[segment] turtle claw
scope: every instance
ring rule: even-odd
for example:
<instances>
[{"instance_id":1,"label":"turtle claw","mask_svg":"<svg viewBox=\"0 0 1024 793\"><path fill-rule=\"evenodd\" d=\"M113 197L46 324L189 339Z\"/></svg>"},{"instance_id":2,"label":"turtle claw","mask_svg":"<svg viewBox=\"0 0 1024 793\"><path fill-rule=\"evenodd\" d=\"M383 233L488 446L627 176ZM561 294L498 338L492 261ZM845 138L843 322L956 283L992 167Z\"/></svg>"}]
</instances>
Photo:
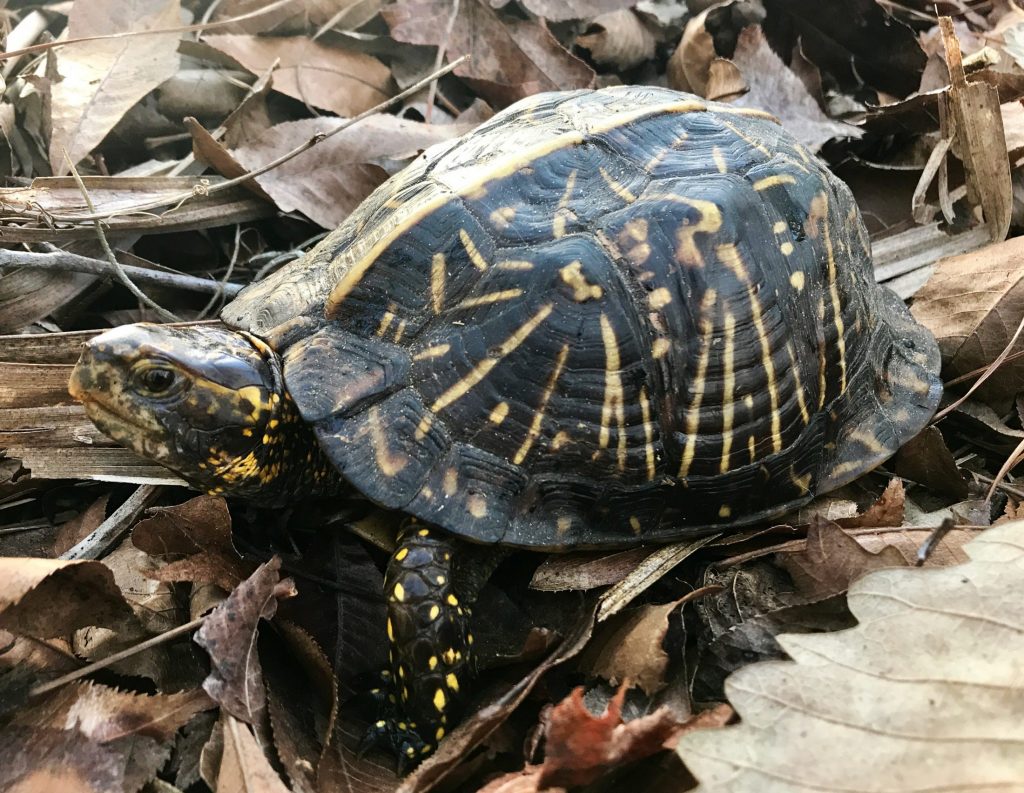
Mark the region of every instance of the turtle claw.
<instances>
[{"instance_id":1,"label":"turtle claw","mask_svg":"<svg viewBox=\"0 0 1024 793\"><path fill-rule=\"evenodd\" d=\"M357 756L362 757L371 749L380 748L391 753L397 757L398 773L400 777L413 768L433 750L433 746L426 743L415 730L415 725L389 718L385 718L377 721L366 730L357 748Z\"/></svg>"}]
</instances>

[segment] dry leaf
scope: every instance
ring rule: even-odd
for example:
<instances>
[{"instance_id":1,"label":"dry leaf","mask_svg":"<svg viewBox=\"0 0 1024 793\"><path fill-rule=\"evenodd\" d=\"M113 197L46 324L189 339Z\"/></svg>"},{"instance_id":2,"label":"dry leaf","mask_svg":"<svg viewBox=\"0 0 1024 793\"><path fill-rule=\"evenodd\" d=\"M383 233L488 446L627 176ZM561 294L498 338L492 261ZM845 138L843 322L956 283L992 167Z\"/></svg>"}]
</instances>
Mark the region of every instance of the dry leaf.
<instances>
[{"instance_id":1,"label":"dry leaf","mask_svg":"<svg viewBox=\"0 0 1024 793\"><path fill-rule=\"evenodd\" d=\"M204 36L205 43L229 55L251 72L261 75L277 61L278 65L274 72L273 88L304 103L345 116L356 115L386 100L392 91L390 70L376 58L366 54L330 46L303 36L287 37L266 37L225 34Z\"/></svg>"},{"instance_id":2,"label":"dry leaf","mask_svg":"<svg viewBox=\"0 0 1024 793\"><path fill-rule=\"evenodd\" d=\"M877 553L869 552L837 524L820 519L811 522L804 550L794 553L780 555L779 562L789 573L801 594L809 601L823 600L848 590L850 584L868 572L882 568L906 566L906 561L896 548L887 546Z\"/></svg>"},{"instance_id":3,"label":"dry leaf","mask_svg":"<svg viewBox=\"0 0 1024 793\"><path fill-rule=\"evenodd\" d=\"M860 625L832 634L779 635L778 639L793 661L751 665L730 676L725 691L742 719L738 726L686 735L679 744L679 755L702 784L697 791L849 790L852 779L862 791L1019 789L1024 781L1024 728L1018 715L1024 707L1024 675L1020 674L1024 647L1024 622L1017 595L1024 587L1024 523L1016 522L987 530L966 547L972 562L943 569L892 569L871 573L850 587L849 604Z\"/></svg>"},{"instance_id":4,"label":"dry leaf","mask_svg":"<svg viewBox=\"0 0 1024 793\"><path fill-rule=\"evenodd\" d=\"M198 584L214 584L226 591L230 591L250 573L251 565L244 563L234 546L231 537L231 520L224 498L202 495L171 507L154 507L149 510L150 517L139 522L132 532L132 542L135 547L167 563L148 573L154 579L167 582L186 581Z\"/></svg>"},{"instance_id":5,"label":"dry leaf","mask_svg":"<svg viewBox=\"0 0 1024 793\"><path fill-rule=\"evenodd\" d=\"M295 594L290 579L280 580L280 559L276 557L261 566L235 589L207 618L193 640L210 654L212 670L202 685L207 693L229 714L248 723L258 723L266 706L266 695L255 640L260 619L271 619L276 611L278 599Z\"/></svg>"},{"instance_id":6,"label":"dry leaf","mask_svg":"<svg viewBox=\"0 0 1024 793\"><path fill-rule=\"evenodd\" d=\"M376 114L318 144L315 148L258 177L257 181L284 213L299 210L323 227L333 229L388 177L385 165L393 171L395 162L412 158L428 147L450 139L467 130L461 125L431 125L403 119L388 114ZM282 123L266 131L259 139L236 149L233 154L245 169L254 170L319 134L329 133L345 121L336 119L322 118Z\"/></svg>"},{"instance_id":7,"label":"dry leaf","mask_svg":"<svg viewBox=\"0 0 1024 793\"><path fill-rule=\"evenodd\" d=\"M621 683L639 686L646 694L654 694L666 685L665 675L670 659L662 646L669 627L669 619L686 598L660 605L646 605L613 617L592 640L580 660L581 669L589 674L604 678L614 685Z\"/></svg>"},{"instance_id":8,"label":"dry leaf","mask_svg":"<svg viewBox=\"0 0 1024 793\"><path fill-rule=\"evenodd\" d=\"M741 32L731 61L738 67L750 91L733 103L738 106L758 108L770 112L780 120L784 128L814 152L826 142L835 137L858 138L863 134L859 128L829 119L822 111L803 83L771 49L759 27L750 25Z\"/></svg>"},{"instance_id":9,"label":"dry leaf","mask_svg":"<svg viewBox=\"0 0 1024 793\"><path fill-rule=\"evenodd\" d=\"M942 351L945 375L951 378L986 366L995 360L1012 338L1024 313L1024 238L1018 237L970 253L941 260L927 284L916 294L911 313L934 334ZM1024 388L1024 358L1005 362L974 392L975 396L990 404L1000 413L1005 412L1016 393ZM1024 333L1011 349L1011 354L1024 351Z\"/></svg>"},{"instance_id":10,"label":"dry leaf","mask_svg":"<svg viewBox=\"0 0 1024 793\"><path fill-rule=\"evenodd\" d=\"M546 734L545 759L540 774L539 787L543 789L551 785L568 787L589 784L611 770L651 755L671 745L682 735L698 724L699 717L681 721L669 707L663 707L648 715L626 722L621 719L621 708L626 689L622 687L610 701L604 714L595 717L588 711L583 701L583 687L577 687L567 698L555 706L551 714ZM712 717L705 717L700 727L722 726L731 714L731 709L722 708Z\"/></svg>"},{"instance_id":11,"label":"dry leaf","mask_svg":"<svg viewBox=\"0 0 1024 793\"><path fill-rule=\"evenodd\" d=\"M0 731L0 756L5 760L0 765L0 789L12 793L109 793L124 790L126 757L120 747L104 747L75 731L55 730L26 730L10 728Z\"/></svg>"},{"instance_id":12,"label":"dry leaf","mask_svg":"<svg viewBox=\"0 0 1024 793\"><path fill-rule=\"evenodd\" d=\"M482 0L465 0L461 2L449 35L449 22L453 7L449 0L406 0L385 7L381 13L396 41L435 46L446 41L448 57L453 60L468 53L472 58L454 71L465 79L489 102L499 108L538 92L591 86L595 75L588 66L564 49L541 22L530 20L520 20L507 24Z\"/></svg>"},{"instance_id":13,"label":"dry leaf","mask_svg":"<svg viewBox=\"0 0 1024 793\"><path fill-rule=\"evenodd\" d=\"M179 60L177 48L180 34L171 32L142 36L97 39L75 43L57 50L57 69L62 79L52 83L52 130L49 151L50 164L55 175L67 174L70 169L64 151L75 165L92 151L130 108L177 71ZM70 5L67 31L70 38L101 36L122 32L172 28L180 25L180 6L178 0L90 0Z\"/></svg>"},{"instance_id":14,"label":"dry leaf","mask_svg":"<svg viewBox=\"0 0 1024 793\"><path fill-rule=\"evenodd\" d=\"M77 629L91 626L118 627L133 616L109 569L98 561L73 562L33 558L0 558L0 627L9 631L42 639L66 635Z\"/></svg>"},{"instance_id":15,"label":"dry leaf","mask_svg":"<svg viewBox=\"0 0 1024 793\"><path fill-rule=\"evenodd\" d=\"M223 752L216 784L217 793L289 793L288 789L274 770L247 725L225 713L222 720L223 730Z\"/></svg>"},{"instance_id":16,"label":"dry leaf","mask_svg":"<svg viewBox=\"0 0 1024 793\"><path fill-rule=\"evenodd\" d=\"M379 10L384 0L292 0L268 13L264 13L231 24L226 30L232 33L259 33L273 30L276 34L289 33L308 33L330 22L333 29L344 30L353 30L369 22ZM234 19L260 10L268 5L267 0L226 0L215 7L214 21Z\"/></svg>"},{"instance_id":17,"label":"dry leaf","mask_svg":"<svg viewBox=\"0 0 1024 793\"><path fill-rule=\"evenodd\" d=\"M847 529L867 527L873 528L890 527L897 527L903 525L905 498L905 489L902 482L899 478L892 478L878 499L861 514L855 517L836 520L838 525Z\"/></svg>"},{"instance_id":18,"label":"dry leaf","mask_svg":"<svg viewBox=\"0 0 1024 793\"><path fill-rule=\"evenodd\" d=\"M946 50L946 60L950 75L950 85L948 93L940 95L940 103L946 103L953 121L953 148L963 163L968 195L971 204L982 209L992 242L1002 241L1006 236L1009 226L1012 207L1012 188L997 87L981 82L967 82L958 41L950 17L940 17L939 21Z\"/></svg>"},{"instance_id":19,"label":"dry leaf","mask_svg":"<svg viewBox=\"0 0 1024 793\"><path fill-rule=\"evenodd\" d=\"M106 516L106 507L109 497L108 493L96 499L89 507L74 518L62 525L54 541L53 556L60 556L86 537L100 525Z\"/></svg>"},{"instance_id":20,"label":"dry leaf","mask_svg":"<svg viewBox=\"0 0 1024 793\"><path fill-rule=\"evenodd\" d=\"M602 552L582 552L552 555L547 557L536 570L530 583L530 588L545 591L587 590L617 583L636 568L638 564L656 550L648 547L641 547L612 553Z\"/></svg>"},{"instance_id":21,"label":"dry leaf","mask_svg":"<svg viewBox=\"0 0 1024 793\"><path fill-rule=\"evenodd\" d=\"M598 16L636 5L637 0L522 0L522 5L535 15L553 22L557 22L580 19L585 20L591 20Z\"/></svg>"},{"instance_id":22,"label":"dry leaf","mask_svg":"<svg viewBox=\"0 0 1024 793\"><path fill-rule=\"evenodd\" d=\"M589 51L594 61L600 64L608 64L620 69L629 69L654 57L657 39L645 23L634 13L626 8L600 15L592 20L583 34L576 37L575 44Z\"/></svg>"}]
</instances>

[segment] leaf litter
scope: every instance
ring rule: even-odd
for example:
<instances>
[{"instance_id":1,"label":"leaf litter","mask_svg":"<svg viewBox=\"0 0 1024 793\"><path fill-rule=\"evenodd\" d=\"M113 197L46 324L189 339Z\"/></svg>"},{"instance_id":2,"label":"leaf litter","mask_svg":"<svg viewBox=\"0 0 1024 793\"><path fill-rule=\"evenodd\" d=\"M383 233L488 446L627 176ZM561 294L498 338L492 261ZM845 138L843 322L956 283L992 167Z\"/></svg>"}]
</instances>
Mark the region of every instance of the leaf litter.
<instances>
[{"instance_id":1,"label":"leaf litter","mask_svg":"<svg viewBox=\"0 0 1024 793\"><path fill-rule=\"evenodd\" d=\"M0 100L0 330L0 529L0 787L22 790L119 791L516 791L599 789L638 781L671 791L795 780L827 790L872 771L891 789L927 770L946 785L1017 784L1024 778L1005 749L1016 735L1006 720L1014 704L1012 598L1024 494L1021 482L1024 305L1018 293L1024 185L1024 12L1007 0L943 4L949 23L925 3L728 0L399 0L395 2L82 0L11 10ZM268 276L345 218L374 187L433 145L443 145L523 96L624 83L666 85L770 112L852 186L871 233L878 279L891 285L939 340L948 395L937 419L882 469L768 526L673 546L550 556L510 553L479 595L481 685L467 718L415 772L400 780L388 755L358 752L363 731L377 715L364 699L386 657L380 575L397 520L358 504L269 511L168 487L175 479L97 434L63 388L82 341L102 327L157 317L110 275L119 266L152 300L190 322L206 320L242 286ZM96 220L117 259L111 264L97 235ZM942 707L923 708L925 688ZM425 81L438 66L455 70Z\"/></svg>"}]
</instances>

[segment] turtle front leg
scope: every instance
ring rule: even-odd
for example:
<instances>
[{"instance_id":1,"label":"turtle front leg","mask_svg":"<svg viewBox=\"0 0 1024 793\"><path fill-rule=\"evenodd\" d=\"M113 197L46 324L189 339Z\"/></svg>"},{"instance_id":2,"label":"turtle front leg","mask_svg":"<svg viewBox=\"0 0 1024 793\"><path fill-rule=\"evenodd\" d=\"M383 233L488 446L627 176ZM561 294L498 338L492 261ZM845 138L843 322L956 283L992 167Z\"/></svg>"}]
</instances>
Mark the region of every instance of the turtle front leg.
<instances>
[{"instance_id":1,"label":"turtle front leg","mask_svg":"<svg viewBox=\"0 0 1024 793\"><path fill-rule=\"evenodd\" d=\"M387 601L387 631L389 642L390 681L393 687L395 714L377 727L385 731L403 766L414 764L433 751L462 715L469 686L475 670L471 651L473 640L469 625L469 608L461 603L453 588L453 565L459 542L440 531L412 522L400 535L398 546L388 565L385 578L385 594Z\"/></svg>"}]
</instances>

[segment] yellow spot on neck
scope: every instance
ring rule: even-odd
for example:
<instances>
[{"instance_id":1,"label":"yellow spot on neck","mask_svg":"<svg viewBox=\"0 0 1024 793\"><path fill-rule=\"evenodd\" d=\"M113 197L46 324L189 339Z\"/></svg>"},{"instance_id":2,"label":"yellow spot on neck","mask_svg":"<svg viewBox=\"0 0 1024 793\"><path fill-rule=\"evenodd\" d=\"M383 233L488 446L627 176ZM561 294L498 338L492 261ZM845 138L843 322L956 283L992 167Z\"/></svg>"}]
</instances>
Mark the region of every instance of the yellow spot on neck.
<instances>
[{"instance_id":1,"label":"yellow spot on neck","mask_svg":"<svg viewBox=\"0 0 1024 793\"><path fill-rule=\"evenodd\" d=\"M786 231L788 227L787 223L784 221L777 221L773 226L773 230L776 234L780 234Z\"/></svg>"},{"instance_id":2,"label":"yellow spot on neck","mask_svg":"<svg viewBox=\"0 0 1024 793\"><path fill-rule=\"evenodd\" d=\"M791 274L790 279L791 286L800 292L804 288L805 282L805 276L803 271L796 271Z\"/></svg>"},{"instance_id":3,"label":"yellow spot on neck","mask_svg":"<svg viewBox=\"0 0 1024 793\"><path fill-rule=\"evenodd\" d=\"M440 607L436 605L432 605L429 611L429 618L431 621L436 620L440 613Z\"/></svg>"},{"instance_id":4,"label":"yellow spot on neck","mask_svg":"<svg viewBox=\"0 0 1024 793\"><path fill-rule=\"evenodd\" d=\"M792 254L794 250L794 247L792 243L788 241L784 241L780 246L780 251L783 255L788 256Z\"/></svg>"}]
</instances>

